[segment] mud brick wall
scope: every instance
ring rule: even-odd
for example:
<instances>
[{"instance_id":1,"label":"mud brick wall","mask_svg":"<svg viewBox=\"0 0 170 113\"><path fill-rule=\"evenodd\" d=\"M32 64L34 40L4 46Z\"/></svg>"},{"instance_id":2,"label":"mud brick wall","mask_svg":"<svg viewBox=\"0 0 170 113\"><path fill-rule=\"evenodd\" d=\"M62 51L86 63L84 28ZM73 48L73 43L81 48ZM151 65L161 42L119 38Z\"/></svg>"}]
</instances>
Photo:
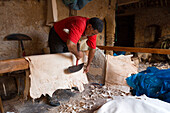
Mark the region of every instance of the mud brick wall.
<instances>
[{"instance_id":1,"label":"mud brick wall","mask_svg":"<svg viewBox=\"0 0 170 113\"><path fill-rule=\"evenodd\" d=\"M47 9L45 0L41 0L39 3L38 0L13 0L3 1L1 0L0 3L0 24L1 22L0 29L0 60L10 59L17 58L21 55L18 54L22 52L19 51L19 46L20 48L18 41L4 41L4 37L7 35L14 33L22 33L27 35L31 37L32 39L32 41L24 41L24 43L26 54L27 55L41 54L42 52L42 47L43 49L46 45L49 29L49 28L45 26L46 12Z\"/></svg>"},{"instance_id":2,"label":"mud brick wall","mask_svg":"<svg viewBox=\"0 0 170 113\"><path fill-rule=\"evenodd\" d=\"M3 1L1 0L0 3L0 24L1 22L0 31L0 60L12 59L16 58L21 57L21 49L19 44L18 41L4 41L4 37L7 35L14 33L20 33L25 34L31 37L33 41L24 41L25 50L27 56L32 55L44 54L43 53L43 48L47 47L48 35L50 28L51 27L46 26L47 10L47 0L39 0L41 1L35 0L7 0ZM103 20L105 20L107 26L106 27L107 29L102 31L102 33L98 35L97 41L97 45L113 45L114 37L114 30L115 26L114 22L115 0L110 2L109 1L111 0L93 0L80 10L77 11L73 10L71 11L73 15L77 16L94 17L98 17ZM69 17L69 8L64 5L62 1L63 0L57 0L58 14L58 20L65 19L63 18ZM105 35L105 30L107 33L106 37ZM105 39L108 38L107 40Z\"/></svg>"},{"instance_id":3,"label":"mud brick wall","mask_svg":"<svg viewBox=\"0 0 170 113\"><path fill-rule=\"evenodd\" d=\"M166 7L161 7L163 8L150 8L140 9L136 10L135 17L135 45L138 46L144 46L144 42L146 42L150 40L149 38L148 40L147 33L150 32L146 30L146 28L147 26L155 24L160 26L161 30L161 37L166 35L170 35L170 8Z\"/></svg>"}]
</instances>

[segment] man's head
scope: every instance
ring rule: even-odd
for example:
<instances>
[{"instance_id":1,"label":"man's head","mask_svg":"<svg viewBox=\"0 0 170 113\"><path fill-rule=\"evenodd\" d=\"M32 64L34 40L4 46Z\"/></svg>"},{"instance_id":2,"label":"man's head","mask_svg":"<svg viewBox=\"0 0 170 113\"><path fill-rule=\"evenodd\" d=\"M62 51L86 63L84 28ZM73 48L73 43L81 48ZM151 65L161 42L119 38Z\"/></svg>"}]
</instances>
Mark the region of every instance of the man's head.
<instances>
[{"instance_id":1,"label":"man's head","mask_svg":"<svg viewBox=\"0 0 170 113\"><path fill-rule=\"evenodd\" d=\"M103 21L98 18L94 17L94 18L89 19L86 26L85 35L88 36L92 36L102 32L103 28Z\"/></svg>"}]
</instances>

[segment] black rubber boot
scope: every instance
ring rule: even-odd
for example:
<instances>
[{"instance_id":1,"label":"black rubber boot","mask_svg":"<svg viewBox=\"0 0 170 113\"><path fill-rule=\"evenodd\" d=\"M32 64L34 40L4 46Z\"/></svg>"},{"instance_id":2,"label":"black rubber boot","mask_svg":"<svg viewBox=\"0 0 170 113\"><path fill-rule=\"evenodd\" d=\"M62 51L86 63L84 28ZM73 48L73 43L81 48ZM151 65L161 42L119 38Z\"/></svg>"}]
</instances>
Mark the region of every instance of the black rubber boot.
<instances>
[{"instance_id":1,"label":"black rubber boot","mask_svg":"<svg viewBox=\"0 0 170 113\"><path fill-rule=\"evenodd\" d=\"M50 97L49 95L45 96L47 97L48 104L55 107L60 105L60 103L57 98L53 97Z\"/></svg>"}]
</instances>

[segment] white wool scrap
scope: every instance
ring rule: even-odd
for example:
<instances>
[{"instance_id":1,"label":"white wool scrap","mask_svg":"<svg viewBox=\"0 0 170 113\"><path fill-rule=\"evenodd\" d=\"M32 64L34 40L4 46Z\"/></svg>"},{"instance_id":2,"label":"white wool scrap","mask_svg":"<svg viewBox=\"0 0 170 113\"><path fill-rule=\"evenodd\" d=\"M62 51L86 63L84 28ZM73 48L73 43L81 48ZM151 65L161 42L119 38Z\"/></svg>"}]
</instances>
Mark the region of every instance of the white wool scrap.
<instances>
[{"instance_id":1,"label":"white wool scrap","mask_svg":"<svg viewBox=\"0 0 170 113\"><path fill-rule=\"evenodd\" d=\"M134 97L136 96L127 96L123 97L117 96L119 97L114 97L114 99L113 100L108 102L101 107L97 112L98 113L170 113L170 104L160 100L146 97L147 96Z\"/></svg>"}]
</instances>

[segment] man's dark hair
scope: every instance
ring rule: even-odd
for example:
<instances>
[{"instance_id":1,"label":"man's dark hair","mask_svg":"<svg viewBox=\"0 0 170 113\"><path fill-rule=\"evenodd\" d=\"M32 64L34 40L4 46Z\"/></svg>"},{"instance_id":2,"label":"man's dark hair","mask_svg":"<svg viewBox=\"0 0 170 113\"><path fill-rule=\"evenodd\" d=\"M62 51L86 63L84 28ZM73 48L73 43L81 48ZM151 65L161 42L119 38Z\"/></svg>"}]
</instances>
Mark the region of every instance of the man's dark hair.
<instances>
[{"instance_id":1,"label":"man's dark hair","mask_svg":"<svg viewBox=\"0 0 170 113\"><path fill-rule=\"evenodd\" d=\"M97 31L101 33L103 29L103 21L96 17L92 17L94 18L89 19L89 24L91 24L94 29L95 30L99 30Z\"/></svg>"}]
</instances>

